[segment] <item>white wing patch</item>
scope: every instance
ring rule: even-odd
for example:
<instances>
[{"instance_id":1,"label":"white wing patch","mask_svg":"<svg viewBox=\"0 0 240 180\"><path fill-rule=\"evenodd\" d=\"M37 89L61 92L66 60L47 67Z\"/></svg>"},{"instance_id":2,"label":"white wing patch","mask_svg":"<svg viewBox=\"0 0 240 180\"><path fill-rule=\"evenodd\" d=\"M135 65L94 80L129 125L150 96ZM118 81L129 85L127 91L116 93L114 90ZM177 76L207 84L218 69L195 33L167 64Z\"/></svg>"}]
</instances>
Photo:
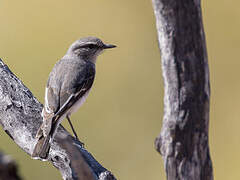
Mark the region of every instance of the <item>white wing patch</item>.
<instances>
[{"instance_id":1,"label":"white wing patch","mask_svg":"<svg viewBox=\"0 0 240 180\"><path fill-rule=\"evenodd\" d=\"M67 114L69 114L69 115L77 111L82 105L86 100L87 97L91 89L89 89L75 104L68 110Z\"/></svg>"},{"instance_id":2,"label":"white wing patch","mask_svg":"<svg viewBox=\"0 0 240 180\"><path fill-rule=\"evenodd\" d=\"M48 88L46 88L45 91L45 111L48 113L52 113L52 112L49 106L48 99Z\"/></svg>"}]
</instances>

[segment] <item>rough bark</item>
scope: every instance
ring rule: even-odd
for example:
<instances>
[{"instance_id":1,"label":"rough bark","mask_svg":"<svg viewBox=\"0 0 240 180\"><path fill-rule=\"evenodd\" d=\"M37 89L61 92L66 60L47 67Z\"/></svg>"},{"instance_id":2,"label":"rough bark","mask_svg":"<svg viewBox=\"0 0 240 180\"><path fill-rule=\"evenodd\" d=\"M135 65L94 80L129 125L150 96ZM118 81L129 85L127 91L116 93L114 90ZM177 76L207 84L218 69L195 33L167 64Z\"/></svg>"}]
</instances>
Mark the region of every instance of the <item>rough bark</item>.
<instances>
[{"instance_id":1,"label":"rough bark","mask_svg":"<svg viewBox=\"0 0 240 180\"><path fill-rule=\"evenodd\" d=\"M155 14L158 37L161 55L165 91L164 94L164 116L162 129L160 135L156 138L155 145L156 149L160 152L164 160L164 164L168 180L213 180L212 164L210 156L208 141L209 109L210 91L208 62L205 38L202 20L200 0L152 0Z\"/></svg>"},{"instance_id":2,"label":"rough bark","mask_svg":"<svg viewBox=\"0 0 240 180\"><path fill-rule=\"evenodd\" d=\"M10 156L6 155L1 152L0 153L0 180L19 180L23 179L19 176L18 169L18 167L14 160L12 160L12 158Z\"/></svg>"},{"instance_id":3,"label":"rough bark","mask_svg":"<svg viewBox=\"0 0 240 180\"><path fill-rule=\"evenodd\" d=\"M37 141L38 140L34 138L42 121L41 114L42 106L33 95L28 88L24 86L22 82L18 79L0 59L0 123L4 130L11 138L16 143L30 156ZM81 143L74 138L61 126L60 126L51 147L48 161L50 161L60 172L63 178L67 180L79 180L77 179L86 180L115 180L114 176L109 171L99 164L85 148L81 146Z\"/></svg>"}]
</instances>

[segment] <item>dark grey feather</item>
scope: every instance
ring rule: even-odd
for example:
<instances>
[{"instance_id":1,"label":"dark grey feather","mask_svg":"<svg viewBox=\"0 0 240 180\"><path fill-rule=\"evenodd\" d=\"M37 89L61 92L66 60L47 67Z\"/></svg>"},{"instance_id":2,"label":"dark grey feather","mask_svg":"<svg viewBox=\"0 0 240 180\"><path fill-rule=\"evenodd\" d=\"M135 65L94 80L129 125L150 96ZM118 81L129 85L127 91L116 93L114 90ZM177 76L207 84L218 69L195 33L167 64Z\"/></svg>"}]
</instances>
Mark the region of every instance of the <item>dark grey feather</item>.
<instances>
[{"instance_id":1,"label":"dark grey feather","mask_svg":"<svg viewBox=\"0 0 240 180\"><path fill-rule=\"evenodd\" d=\"M88 61L79 61L77 58L76 60L72 59L62 59L56 64L48 81L47 88L49 89L48 94L48 101L49 107L54 111L52 112L57 113L67 101L71 95L75 95L79 92L81 91L81 95L76 97L75 96L75 102L76 101L90 89L93 83L95 75L95 65L92 63ZM74 101L71 101L71 103L74 103Z\"/></svg>"}]
</instances>

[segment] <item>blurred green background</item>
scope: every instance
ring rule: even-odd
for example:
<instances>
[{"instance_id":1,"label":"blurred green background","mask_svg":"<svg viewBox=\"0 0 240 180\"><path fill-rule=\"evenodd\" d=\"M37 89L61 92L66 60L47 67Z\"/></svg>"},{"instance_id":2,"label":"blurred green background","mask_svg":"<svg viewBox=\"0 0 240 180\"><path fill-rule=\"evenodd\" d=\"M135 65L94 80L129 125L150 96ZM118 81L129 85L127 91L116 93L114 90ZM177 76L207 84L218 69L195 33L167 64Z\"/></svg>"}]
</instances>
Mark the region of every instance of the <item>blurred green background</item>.
<instances>
[{"instance_id":1,"label":"blurred green background","mask_svg":"<svg viewBox=\"0 0 240 180\"><path fill-rule=\"evenodd\" d=\"M88 1L74 0L42 0L8 1L1 1L0 12L1 27L0 32L0 56L10 68L25 84L43 104L44 89L49 73L56 61L62 57L71 43L80 37L91 36L99 37L108 43L116 44L118 48L106 52L98 58L96 81L86 103L72 118L79 135L89 151L107 168L112 171L118 179L165 179L162 157L154 150L154 139L160 132L163 113L163 83L161 73L161 65L151 1L142 0L120 1L107 0L103 1L95 0ZM210 143L211 156L213 161L215 179L221 180L232 179L240 179L239 162L240 134L239 130L240 122L240 102L239 63L240 21L239 1L220 0L203 1L203 12L209 59L211 79L211 94ZM33 160L20 149L1 129L0 144L0 149L9 154L20 164L20 171L25 180L62 179L59 173L50 163ZM66 121L62 124L69 129Z\"/></svg>"}]
</instances>

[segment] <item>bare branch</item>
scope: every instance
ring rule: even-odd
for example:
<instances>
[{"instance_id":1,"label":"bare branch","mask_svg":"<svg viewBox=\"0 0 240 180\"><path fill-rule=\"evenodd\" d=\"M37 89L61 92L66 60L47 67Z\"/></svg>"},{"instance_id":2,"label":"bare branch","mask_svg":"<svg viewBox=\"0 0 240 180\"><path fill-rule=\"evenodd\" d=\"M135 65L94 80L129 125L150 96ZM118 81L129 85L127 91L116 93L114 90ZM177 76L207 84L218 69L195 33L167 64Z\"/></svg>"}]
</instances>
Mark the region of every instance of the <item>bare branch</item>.
<instances>
[{"instance_id":1,"label":"bare branch","mask_svg":"<svg viewBox=\"0 0 240 180\"><path fill-rule=\"evenodd\" d=\"M34 147L37 141L38 140L34 138L42 121L41 114L42 106L32 94L27 87L24 86L22 82L18 79L0 59L0 123L5 131L27 154L31 155ZM115 180L114 176L106 169L100 165L86 149L82 147L80 142L76 140L61 126L59 129L51 147L48 161L50 161L61 172L63 179L69 180L73 179L75 180L79 179L84 180Z\"/></svg>"},{"instance_id":2,"label":"bare branch","mask_svg":"<svg viewBox=\"0 0 240 180\"><path fill-rule=\"evenodd\" d=\"M200 0L152 0L155 14L159 42L161 53L162 65L165 91L164 102L165 110L164 114L163 125L161 132L155 143L157 150L162 154L164 161L168 180L213 180L212 165L210 157L208 142L209 106L210 95L209 74L206 45L201 12Z\"/></svg>"}]
</instances>

